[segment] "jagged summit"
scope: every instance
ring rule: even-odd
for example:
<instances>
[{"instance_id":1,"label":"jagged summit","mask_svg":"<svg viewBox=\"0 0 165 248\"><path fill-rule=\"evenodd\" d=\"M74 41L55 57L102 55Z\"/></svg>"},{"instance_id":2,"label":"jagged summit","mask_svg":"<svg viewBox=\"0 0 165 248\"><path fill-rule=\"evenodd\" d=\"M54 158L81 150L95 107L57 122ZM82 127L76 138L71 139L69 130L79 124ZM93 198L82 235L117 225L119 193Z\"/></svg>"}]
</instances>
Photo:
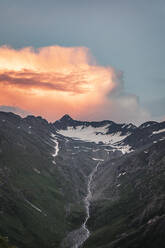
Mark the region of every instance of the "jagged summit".
<instances>
[{"instance_id":1,"label":"jagged summit","mask_svg":"<svg viewBox=\"0 0 165 248\"><path fill-rule=\"evenodd\" d=\"M151 126L156 125L159 123L155 121L148 121L144 123L143 123L138 127L141 128L145 128Z\"/></svg>"},{"instance_id":2,"label":"jagged summit","mask_svg":"<svg viewBox=\"0 0 165 248\"><path fill-rule=\"evenodd\" d=\"M131 124L119 124L109 120L97 121L80 121L72 119L68 114L65 114L61 119L57 121L53 124L57 130L58 133L68 137L97 143L101 142L107 144L112 144L120 141L125 139L128 135L130 135L134 132L137 127Z\"/></svg>"},{"instance_id":3,"label":"jagged summit","mask_svg":"<svg viewBox=\"0 0 165 248\"><path fill-rule=\"evenodd\" d=\"M67 114L66 114L62 117L61 117L59 121L67 121L74 120Z\"/></svg>"}]
</instances>

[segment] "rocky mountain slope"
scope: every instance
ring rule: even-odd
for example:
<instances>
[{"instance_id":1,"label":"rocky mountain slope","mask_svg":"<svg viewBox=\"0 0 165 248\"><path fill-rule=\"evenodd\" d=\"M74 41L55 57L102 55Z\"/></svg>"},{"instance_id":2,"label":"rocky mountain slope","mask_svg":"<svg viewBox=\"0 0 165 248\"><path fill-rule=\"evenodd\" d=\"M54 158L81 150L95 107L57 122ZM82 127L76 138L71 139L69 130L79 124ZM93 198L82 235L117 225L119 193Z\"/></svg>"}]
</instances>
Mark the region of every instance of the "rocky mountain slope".
<instances>
[{"instance_id":1,"label":"rocky mountain slope","mask_svg":"<svg viewBox=\"0 0 165 248\"><path fill-rule=\"evenodd\" d=\"M93 248L120 247L124 248L129 247L145 248L150 247L164 247L165 237L165 179L165 123L147 122L138 127L131 124L117 124L111 121L91 122L77 121L66 115L54 123L49 123L40 117L30 116L23 118L11 113L0 112L0 235L8 236L11 243L21 248L52 247L75 248L80 246Z\"/></svg>"},{"instance_id":2,"label":"rocky mountain slope","mask_svg":"<svg viewBox=\"0 0 165 248\"><path fill-rule=\"evenodd\" d=\"M91 214L88 224L92 234L84 247L117 247L131 247L143 247L147 248L156 247L163 247L165 239L164 237L165 231L165 182L164 178L165 174L165 141L161 141L143 150L142 149L120 158L111 160L104 164L100 169L97 176L93 190L93 200L91 204Z\"/></svg>"}]
</instances>

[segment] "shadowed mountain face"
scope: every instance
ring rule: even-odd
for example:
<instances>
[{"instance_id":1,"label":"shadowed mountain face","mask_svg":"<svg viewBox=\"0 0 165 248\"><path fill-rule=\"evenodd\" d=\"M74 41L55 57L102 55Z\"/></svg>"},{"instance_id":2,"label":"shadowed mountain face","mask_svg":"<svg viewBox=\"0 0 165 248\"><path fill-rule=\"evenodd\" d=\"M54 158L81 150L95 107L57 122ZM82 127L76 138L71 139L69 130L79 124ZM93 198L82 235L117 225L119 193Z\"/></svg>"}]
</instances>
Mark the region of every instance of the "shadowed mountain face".
<instances>
[{"instance_id":1,"label":"shadowed mountain face","mask_svg":"<svg viewBox=\"0 0 165 248\"><path fill-rule=\"evenodd\" d=\"M131 124L117 124L111 121L91 122L77 121L66 115L54 123L49 123L40 117L30 116L23 118L11 113L0 112L0 235L9 237L11 243L23 248L44 247L60 247L67 248L78 247L79 243L83 247L98 248L112 248L122 247L151 248L164 247L165 239L165 182L164 178L165 172L165 123L147 122L138 127ZM86 241L83 235L89 236ZM83 234L86 230L90 235ZM81 230L85 220L85 226Z\"/></svg>"}]
</instances>

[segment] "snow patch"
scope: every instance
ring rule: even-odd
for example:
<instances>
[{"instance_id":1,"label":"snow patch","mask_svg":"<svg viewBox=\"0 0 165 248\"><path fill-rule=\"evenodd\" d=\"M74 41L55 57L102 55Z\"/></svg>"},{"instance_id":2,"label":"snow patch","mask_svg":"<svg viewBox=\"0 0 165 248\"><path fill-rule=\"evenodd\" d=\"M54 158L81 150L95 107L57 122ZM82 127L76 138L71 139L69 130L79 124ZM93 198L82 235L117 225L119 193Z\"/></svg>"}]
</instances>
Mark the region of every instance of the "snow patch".
<instances>
[{"instance_id":1,"label":"snow patch","mask_svg":"<svg viewBox=\"0 0 165 248\"><path fill-rule=\"evenodd\" d=\"M113 148L115 148L117 150L121 151L123 155L124 154L129 153L134 151L131 146L127 145L114 145Z\"/></svg>"},{"instance_id":2,"label":"snow patch","mask_svg":"<svg viewBox=\"0 0 165 248\"><path fill-rule=\"evenodd\" d=\"M132 126L130 123L127 127L127 128L131 128Z\"/></svg>"},{"instance_id":3,"label":"snow patch","mask_svg":"<svg viewBox=\"0 0 165 248\"><path fill-rule=\"evenodd\" d=\"M154 131L153 134L158 134L162 132L165 132L165 128L157 131Z\"/></svg>"},{"instance_id":4,"label":"snow patch","mask_svg":"<svg viewBox=\"0 0 165 248\"><path fill-rule=\"evenodd\" d=\"M126 172L121 172L120 174L119 172L118 178L127 174Z\"/></svg>"},{"instance_id":5,"label":"snow patch","mask_svg":"<svg viewBox=\"0 0 165 248\"><path fill-rule=\"evenodd\" d=\"M93 152L96 152L100 150L101 149L94 149Z\"/></svg>"},{"instance_id":6,"label":"snow patch","mask_svg":"<svg viewBox=\"0 0 165 248\"><path fill-rule=\"evenodd\" d=\"M56 138L56 137L57 136L52 133L51 135L53 139L52 139L55 144L55 150L54 154L51 155L54 157L53 163L56 164L55 159L56 155L57 156L59 152L59 144Z\"/></svg>"},{"instance_id":7,"label":"snow patch","mask_svg":"<svg viewBox=\"0 0 165 248\"><path fill-rule=\"evenodd\" d=\"M104 159L94 158L92 158L92 160L99 161L104 161Z\"/></svg>"},{"instance_id":8,"label":"snow patch","mask_svg":"<svg viewBox=\"0 0 165 248\"><path fill-rule=\"evenodd\" d=\"M103 149L107 152L115 152L117 150L115 149Z\"/></svg>"},{"instance_id":9,"label":"snow patch","mask_svg":"<svg viewBox=\"0 0 165 248\"><path fill-rule=\"evenodd\" d=\"M144 125L143 129L144 128L151 126L151 124L146 124L148 125Z\"/></svg>"},{"instance_id":10,"label":"snow patch","mask_svg":"<svg viewBox=\"0 0 165 248\"><path fill-rule=\"evenodd\" d=\"M118 142L123 140L131 134L129 133L125 134L127 135L123 135L121 134L123 133L119 132L108 134L107 133L109 125L109 124L101 127L100 127L84 126L77 126L76 128L72 127L69 127L65 130L59 130L58 133L65 136L72 138L81 140L89 142L94 142L98 144L100 142L102 142L106 144L114 144Z\"/></svg>"},{"instance_id":11,"label":"snow patch","mask_svg":"<svg viewBox=\"0 0 165 248\"><path fill-rule=\"evenodd\" d=\"M38 211L42 213L42 210L41 209L37 207L29 201L27 200L25 200L31 207Z\"/></svg>"},{"instance_id":12,"label":"snow patch","mask_svg":"<svg viewBox=\"0 0 165 248\"><path fill-rule=\"evenodd\" d=\"M36 168L33 168L34 171L38 174L42 173Z\"/></svg>"}]
</instances>

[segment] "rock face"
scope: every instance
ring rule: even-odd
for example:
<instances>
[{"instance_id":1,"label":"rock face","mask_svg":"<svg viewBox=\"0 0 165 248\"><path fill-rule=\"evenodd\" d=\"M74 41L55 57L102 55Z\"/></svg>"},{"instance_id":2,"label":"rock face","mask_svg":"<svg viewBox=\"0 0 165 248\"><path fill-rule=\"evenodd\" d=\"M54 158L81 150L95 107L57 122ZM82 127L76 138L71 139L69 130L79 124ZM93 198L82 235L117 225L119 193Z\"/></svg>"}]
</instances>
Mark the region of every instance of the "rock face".
<instances>
[{"instance_id":1,"label":"rock face","mask_svg":"<svg viewBox=\"0 0 165 248\"><path fill-rule=\"evenodd\" d=\"M66 115L54 123L49 123L41 117L30 116L23 118L11 113L0 112L0 235L9 237L11 242L21 248L34 248L59 247L78 248L83 234L81 227L85 224L89 238L82 243L82 247L99 248L129 248L158 248L164 248L165 238L165 131L165 123L147 122L138 127L131 124L117 124L111 121L91 122L77 121ZM99 161L101 165L96 170ZM89 182L91 174L92 176L89 188ZM89 207L87 211L85 200Z\"/></svg>"}]
</instances>

